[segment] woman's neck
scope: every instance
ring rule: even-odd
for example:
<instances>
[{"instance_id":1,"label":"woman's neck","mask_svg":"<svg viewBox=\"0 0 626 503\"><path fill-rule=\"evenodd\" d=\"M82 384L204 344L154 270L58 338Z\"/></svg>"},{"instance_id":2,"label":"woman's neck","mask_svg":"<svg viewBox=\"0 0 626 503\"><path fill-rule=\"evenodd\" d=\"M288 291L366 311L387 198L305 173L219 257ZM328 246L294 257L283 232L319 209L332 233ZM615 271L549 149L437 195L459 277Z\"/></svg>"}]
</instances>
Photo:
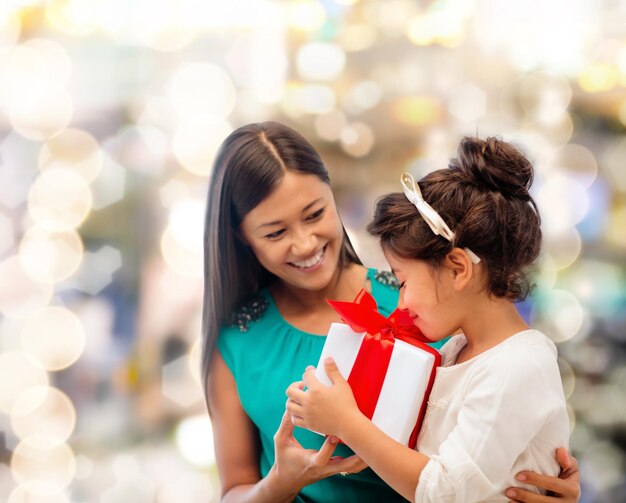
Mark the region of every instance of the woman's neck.
<instances>
[{"instance_id":1,"label":"woman's neck","mask_svg":"<svg viewBox=\"0 0 626 503\"><path fill-rule=\"evenodd\" d=\"M365 267L357 264L350 264L342 269L338 267L336 273L325 288L318 290L307 290L294 287L282 281L275 283L270 289L277 303L283 312L297 313L302 312L311 312L328 308L326 299L349 301L353 300L357 294L364 285L367 271Z\"/></svg>"}]
</instances>

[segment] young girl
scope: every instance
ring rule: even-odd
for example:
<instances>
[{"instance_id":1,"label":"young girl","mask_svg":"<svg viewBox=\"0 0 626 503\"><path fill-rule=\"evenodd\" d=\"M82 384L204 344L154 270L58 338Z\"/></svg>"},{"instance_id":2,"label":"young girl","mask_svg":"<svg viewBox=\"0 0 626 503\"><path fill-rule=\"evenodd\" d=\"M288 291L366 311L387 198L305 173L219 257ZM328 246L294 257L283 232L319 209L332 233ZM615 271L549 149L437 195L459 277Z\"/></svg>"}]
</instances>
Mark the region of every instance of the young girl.
<instances>
[{"instance_id":1,"label":"young girl","mask_svg":"<svg viewBox=\"0 0 626 503\"><path fill-rule=\"evenodd\" d=\"M554 458L555 449L568 443L569 426L554 345L545 335L528 327L517 311L513 302L525 298L531 288L526 273L539 254L541 240L540 217L529 191L533 176L532 165L518 149L498 139L464 138L450 167L429 174L416 185L408 174L402 177L404 193L389 194L379 201L368 232L379 237L385 255L401 285L399 308L408 310L418 328L433 342L462 330L445 344L416 450L401 445L381 432L359 411L349 387L331 360L325 368L334 385L328 388L317 381L311 368L306 370L303 381L289 386L287 409L296 425L339 437L385 481L408 500L446 502L506 501L505 492L521 469L557 476L560 469Z\"/></svg>"}]
</instances>

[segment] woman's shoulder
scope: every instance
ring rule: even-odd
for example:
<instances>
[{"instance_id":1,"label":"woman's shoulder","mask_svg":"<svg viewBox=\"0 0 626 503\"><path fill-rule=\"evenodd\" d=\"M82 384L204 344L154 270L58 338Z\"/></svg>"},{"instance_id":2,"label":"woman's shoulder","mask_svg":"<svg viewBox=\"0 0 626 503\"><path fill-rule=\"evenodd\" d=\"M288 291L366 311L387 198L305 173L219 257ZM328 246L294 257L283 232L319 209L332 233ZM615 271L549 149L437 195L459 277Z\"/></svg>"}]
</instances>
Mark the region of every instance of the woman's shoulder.
<instances>
[{"instance_id":1,"label":"woman's shoulder","mask_svg":"<svg viewBox=\"0 0 626 503\"><path fill-rule=\"evenodd\" d=\"M377 303L380 312L385 315L388 315L396 309L398 303L400 283L393 273L389 271L373 269L368 269L367 277L371 288L371 292Z\"/></svg>"},{"instance_id":2,"label":"woman's shoulder","mask_svg":"<svg viewBox=\"0 0 626 503\"><path fill-rule=\"evenodd\" d=\"M391 290L398 291L401 285L399 281L395 275L390 271L371 268L368 271L368 276L370 279L370 281L374 281L378 284L382 286L386 287Z\"/></svg>"},{"instance_id":3,"label":"woman's shoulder","mask_svg":"<svg viewBox=\"0 0 626 503\"><path fill-rule=\"evenodd\" d=\"M235 329L240 332L247 332L256 325L259 320L263 319L267 313L270 303L269 296L263 291L259 291L247 297L237 304L231 311L225 326Z\"/></svg>"}]
</instances>

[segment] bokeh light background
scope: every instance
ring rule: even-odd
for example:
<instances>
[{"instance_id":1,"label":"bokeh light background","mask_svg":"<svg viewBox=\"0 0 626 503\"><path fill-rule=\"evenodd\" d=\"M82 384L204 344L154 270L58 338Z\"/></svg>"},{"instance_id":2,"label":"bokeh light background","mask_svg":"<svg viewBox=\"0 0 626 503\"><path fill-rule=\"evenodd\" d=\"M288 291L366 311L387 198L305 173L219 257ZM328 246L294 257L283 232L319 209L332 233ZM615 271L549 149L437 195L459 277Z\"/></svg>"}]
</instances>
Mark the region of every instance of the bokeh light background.
<instances>
[{"instance_id":1,"label":"bokeh light background","mask_svg":"<svg viewBox=\"0 0 626 503\"><path fill-rule=\"evenodd\" d=\"M572 426L571 448L580 461L584 501L626 501L626 167L626 3L622 0L528 0L524 2L473 0L293 0L2 0L0 7L0 500L11 502L205 502L219 499L211 433L198 378L202 263L201 242L206 187L217 146L228 133L243 123L273 119L287 122L311 140L329 166L340 211L365 263L383 265L376 244L363 233L377 195L399 189L398 174L407 169L418 175L446 164L462 134L498 134L521 145L533 160L537 171L534 193L542 211L545 246L535 295L519 309L557 342Z\"/></svg>"}]
</instances>

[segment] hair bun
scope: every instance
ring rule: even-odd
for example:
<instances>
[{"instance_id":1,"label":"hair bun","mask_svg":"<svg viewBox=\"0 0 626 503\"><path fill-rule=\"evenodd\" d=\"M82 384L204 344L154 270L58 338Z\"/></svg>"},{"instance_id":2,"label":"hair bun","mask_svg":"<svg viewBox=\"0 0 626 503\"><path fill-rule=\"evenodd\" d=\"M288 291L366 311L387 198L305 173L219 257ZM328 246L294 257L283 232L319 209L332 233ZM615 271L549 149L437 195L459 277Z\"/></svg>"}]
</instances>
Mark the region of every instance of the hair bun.
<instances>
[{"instance_id":1,"label":"hair bun","mask_svg":"<svg viewBox=\"0 0 626 503\"><path fill-rule=\"evenodd\" d=\"M458 157L450 162L449 168L460 170L474 185L493 191L499 192L506 196L512 197L524 200L530 200L529 190L533 179L533 168L530 162L518 148L496 137L490 137L483 140L476 137L464 137L461 142L458 149Z\"/></svg>"}]
</instances>

